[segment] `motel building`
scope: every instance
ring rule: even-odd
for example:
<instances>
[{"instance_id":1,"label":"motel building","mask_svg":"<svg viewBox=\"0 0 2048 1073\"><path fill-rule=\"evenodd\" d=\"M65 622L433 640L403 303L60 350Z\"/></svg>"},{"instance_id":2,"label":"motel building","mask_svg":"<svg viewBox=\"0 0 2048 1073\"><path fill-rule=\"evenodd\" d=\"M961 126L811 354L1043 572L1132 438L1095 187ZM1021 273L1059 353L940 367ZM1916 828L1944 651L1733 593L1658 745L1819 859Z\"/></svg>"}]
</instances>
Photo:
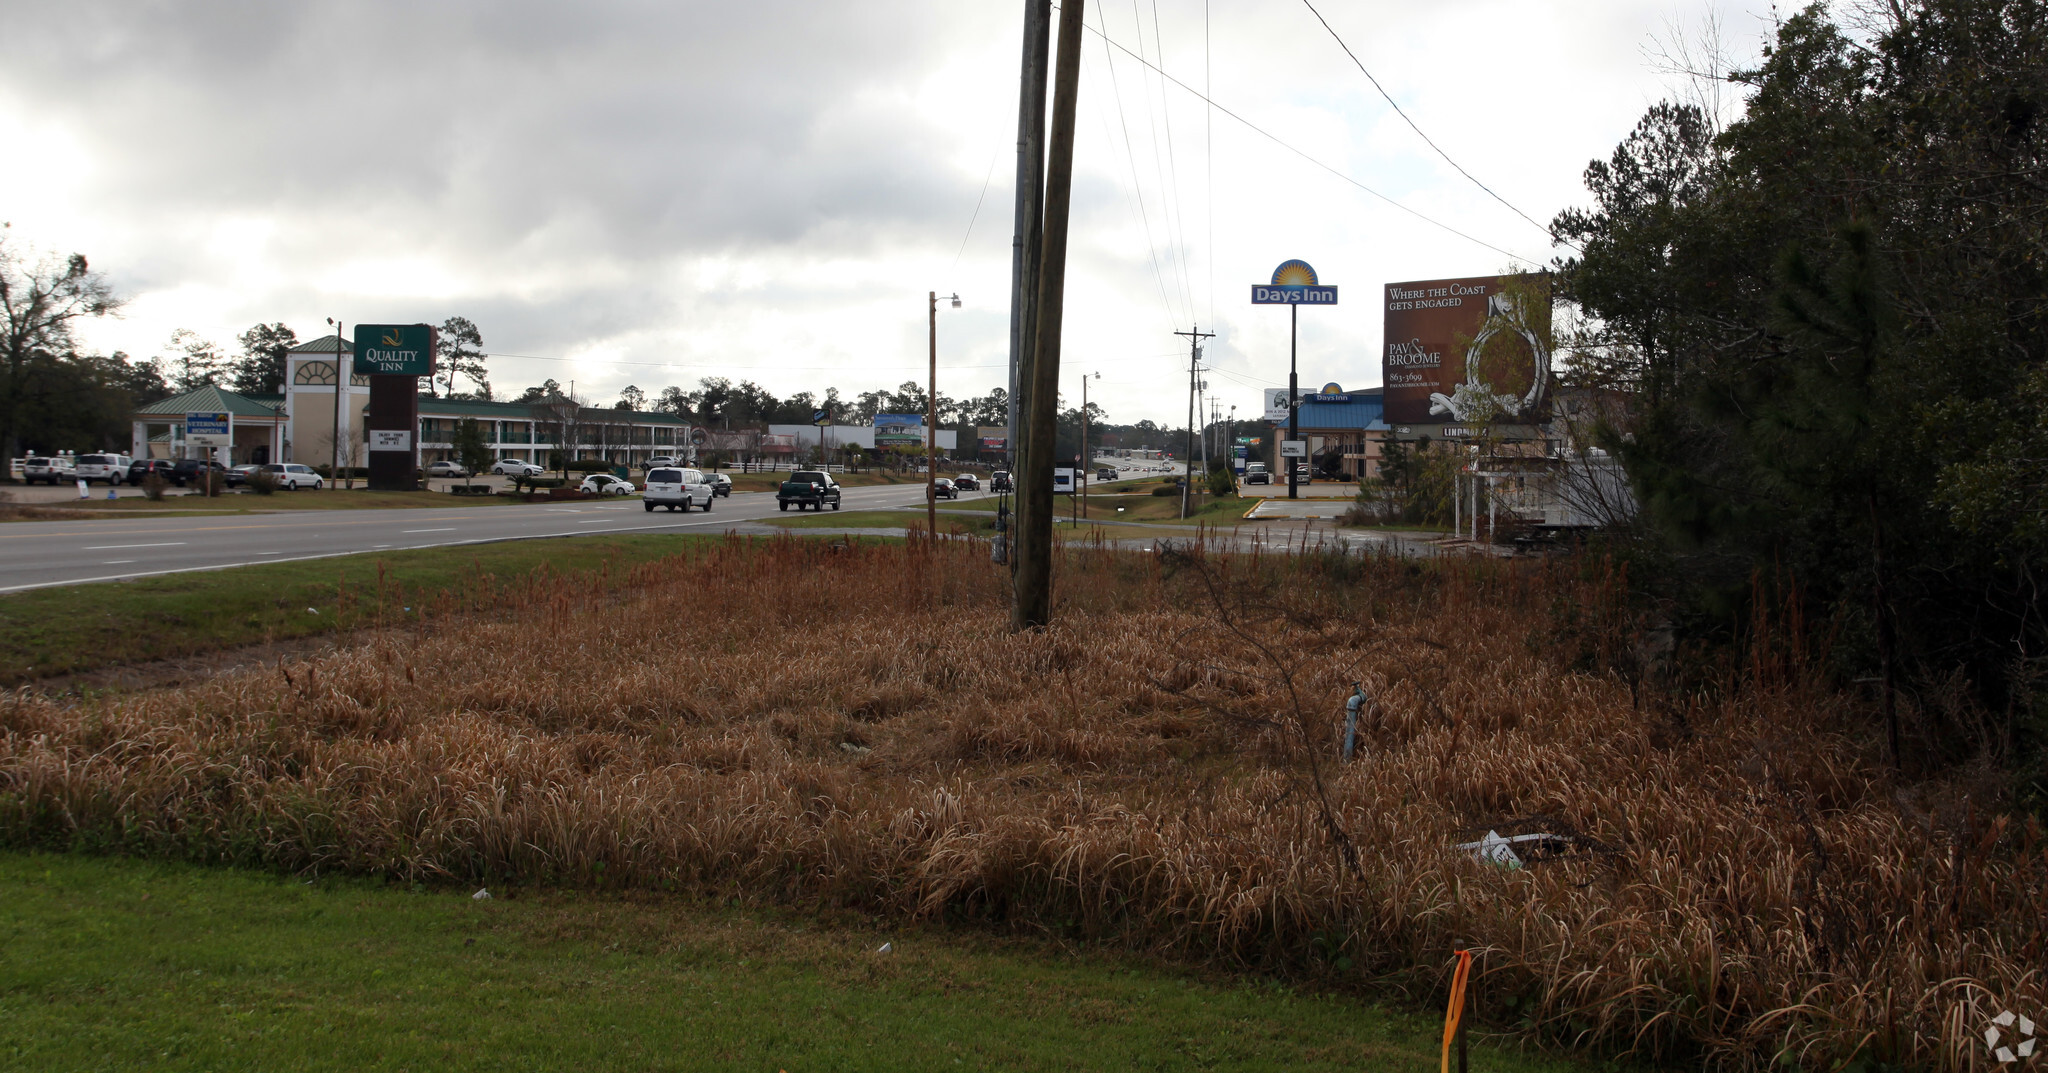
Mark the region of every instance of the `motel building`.
<instances>
[{"instance_id":1,"label":"motel building","mask_svg":"<svg viewBox=\"0 0 2048 1073\"><path fill-rule=\"evenodd\" d=\"M641 467L652 456L690 454L688 422L672 414L587 407L576 410L570 433L577 443L563 444L560 418L547 405L445 399L423 395L418 398L419 426L416 440L420 465L455 459L453 440L458 424L465 418L477 421L494 460L508 458L548 465L550 453L560 449L574 458L600 458L613 463ZM286 389L281 401L286 429L281 460L318 466L330 464L335 454L337 372L353 359L351 345L334 334L296 346L287 354ZM369 397L368 376L352 375L340 408L344 419L341 450L352 466L365 466L365 421Z\"/></svg>"},{"instance_id":2,"label":"motel building","mask_svg":"<svg viewBox=\"0 0 2048 1073\"><path fill-rule=\"evenodd\" d=\"M1307 441L1311 475L1320 478L1331 473L1346 481L1379 477L1385 444L1393 433L1384 420L1384 390L1378 387L1348 392L1330 383L1320 391L1302 390L1297 417L1298 437ZM1264 418L1271 431L1263 437L1260 453L1278 483L1284 483L1287 471L1279 455L1279 442L1287 437L1288 420L1284 388L1267 391Z\"/></svg>"}]
</instances>

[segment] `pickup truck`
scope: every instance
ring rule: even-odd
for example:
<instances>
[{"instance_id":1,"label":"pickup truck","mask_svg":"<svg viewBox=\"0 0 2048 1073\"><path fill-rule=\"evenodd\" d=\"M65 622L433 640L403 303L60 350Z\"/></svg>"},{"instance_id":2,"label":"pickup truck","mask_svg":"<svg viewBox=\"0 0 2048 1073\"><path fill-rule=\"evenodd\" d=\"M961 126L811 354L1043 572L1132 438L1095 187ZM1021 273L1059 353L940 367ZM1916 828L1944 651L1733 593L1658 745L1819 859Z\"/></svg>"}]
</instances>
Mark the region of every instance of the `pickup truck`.
<instances>
[{"instance_id":1,"label":"pickup truck","mask_svg":"<svg viewBox=\"0 0 2048 1073\"><path fill-rule=\"evenodd\" d=\"M789 479L780 484L777 495L779 510L787 511L793 502L801 509L822 510L827 502L835 512L841 506L841 490L829 473L822 471L794 471Z\"/></svg>"}]
</instances>

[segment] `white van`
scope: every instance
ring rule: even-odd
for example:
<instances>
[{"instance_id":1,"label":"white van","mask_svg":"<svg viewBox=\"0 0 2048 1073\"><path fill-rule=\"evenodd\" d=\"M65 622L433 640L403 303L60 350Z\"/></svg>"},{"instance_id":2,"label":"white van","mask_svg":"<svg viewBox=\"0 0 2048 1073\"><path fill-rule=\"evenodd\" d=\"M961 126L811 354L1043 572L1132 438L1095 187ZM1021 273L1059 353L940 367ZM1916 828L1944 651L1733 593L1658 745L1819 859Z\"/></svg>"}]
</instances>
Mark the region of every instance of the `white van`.
<instances>
[{"instance_id":1,"label":"white van","mask_svg":"<svg viewBox=\"0 0 2048 1073\"><path fill-rule=\"evenodd\" d=\"M76 456L74 463L74 477L89 482L104 481L110 486L122 483L126 477L132 461L128 456L116 454L84 454Z\"/></svg>"},{"instance_id":2,"label":"white van","mask_svg":"<svg viewBox=\"0 0 2048 1073\"><path fill-rule=\"evenodd\" d=\"M671 510L689 511L694 504L707 512L712 509L714 490L699 470L679 467L659 467L648 470L643 491L643 503L645 510L651 512L658 506L664 506Z\"/></svg>"}]
</instances>

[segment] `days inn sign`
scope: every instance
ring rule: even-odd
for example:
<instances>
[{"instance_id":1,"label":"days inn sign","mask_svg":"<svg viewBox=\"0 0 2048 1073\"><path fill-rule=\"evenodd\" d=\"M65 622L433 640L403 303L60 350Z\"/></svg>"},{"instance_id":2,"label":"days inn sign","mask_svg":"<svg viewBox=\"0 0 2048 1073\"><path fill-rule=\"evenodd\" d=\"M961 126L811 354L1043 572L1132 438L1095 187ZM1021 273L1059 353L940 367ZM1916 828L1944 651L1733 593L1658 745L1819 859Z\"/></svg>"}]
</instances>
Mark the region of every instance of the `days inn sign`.
<instances>
[{"instance_id":1,"label":"days inn sign","mask_svg":"<svg viewBox=\"0 0 2048 1073\"><path fill-rule=\"evenodd\" d=\"M396 325L364 325L357 326L353 365L353 372L358 375L397 375L430 376L434 374L434 328L426 324Z\"/></svg>"}]
</instances>

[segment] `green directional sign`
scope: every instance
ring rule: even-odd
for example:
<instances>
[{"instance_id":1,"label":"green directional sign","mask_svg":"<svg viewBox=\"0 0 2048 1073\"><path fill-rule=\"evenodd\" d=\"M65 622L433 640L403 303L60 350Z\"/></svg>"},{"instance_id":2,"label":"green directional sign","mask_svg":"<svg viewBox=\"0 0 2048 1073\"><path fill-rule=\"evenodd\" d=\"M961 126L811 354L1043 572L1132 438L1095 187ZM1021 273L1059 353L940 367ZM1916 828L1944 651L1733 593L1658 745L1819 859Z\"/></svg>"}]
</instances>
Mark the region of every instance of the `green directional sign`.
<instances>
[{"instance_id":1,"label":"green directional sign","mask_svg":"<svg viewBox=\"0 0 2048 1073\"><path fill-rule=\"evenodd\" d=\"M398 375L431 376L434 371L434 328L427 324L393 325L357 325L354 350L353 373L360 375Z\"/></svg>"}]
</instances>

